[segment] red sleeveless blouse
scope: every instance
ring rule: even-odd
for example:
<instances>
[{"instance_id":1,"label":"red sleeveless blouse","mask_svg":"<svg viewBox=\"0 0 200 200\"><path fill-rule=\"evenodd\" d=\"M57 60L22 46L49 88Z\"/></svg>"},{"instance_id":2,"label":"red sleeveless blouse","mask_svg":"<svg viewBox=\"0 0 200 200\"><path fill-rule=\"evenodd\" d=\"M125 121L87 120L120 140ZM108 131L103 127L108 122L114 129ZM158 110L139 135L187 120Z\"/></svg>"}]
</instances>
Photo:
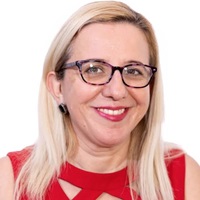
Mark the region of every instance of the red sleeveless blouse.
<instances>
[{"instance_id":1,"label":"red sleeveless blouse","mask_svg":"<svg viewBox=\"0 0 200 200\"><path fill-rule=\"evenodd\" d=\"M127 167L121 170L116 172L103 174L97 173L88 172L78 168L66 162L61 169L61 172L59 178L68 182L75 186L81 188L81 190L73 200L95 200L103 193L107 193L111 195L120 199L127 200L131 200L130 190L128 184ZM166 165L174 194L174 200L184 200L185 170L185 157L183 153L181 156L177 157L172 160L166 162ZM27 159L31 152L30 148L26 148L21 151L13 152L8 153L8 157L10 158L12 165L15 179L17 177L18 173L26 159ZM48 190L45 196L45 200L69 200L59 184L58 180L54 180L52 184L48 188ZM133 193L137 200L141 200L134 190ZM20 200L29 200L28 196L23 196Z\"/></svg>"}]
</instances>

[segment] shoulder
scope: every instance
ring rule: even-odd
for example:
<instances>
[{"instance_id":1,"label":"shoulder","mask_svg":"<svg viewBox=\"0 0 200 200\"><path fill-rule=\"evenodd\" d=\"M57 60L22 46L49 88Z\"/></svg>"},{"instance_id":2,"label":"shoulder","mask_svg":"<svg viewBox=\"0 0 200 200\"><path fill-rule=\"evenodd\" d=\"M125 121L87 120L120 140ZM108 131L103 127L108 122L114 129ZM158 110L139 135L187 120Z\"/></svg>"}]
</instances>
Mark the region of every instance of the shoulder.
<instances>
[{"instance_id":1,"label":"shoulder","mask_svg":"<svg viewBox=\"0 0 200 200\"><path fill-rule=\"evenodd\" d=\"M14 176L15 180L17 178L18 174L23 166L24 164L30 156L33 149L33 146L29 146L19 151L11 152L10 151L7 155L9 158L11 162L13 168Z\"/></svg>"},{"instance_id":2,"label":"shoulder","mask_svg":"<svg viewBox=\"0 0 200 200\"><path fill-rule=\"evenodd\" d=\"M0 159L0 199L10 200L12 199L14 184L14 177L12 165L10 160L9 157L4 157Z\"/></svg>"},{"instance_id":3,"label":"shoulder","mask_svg":"<svg viewBox=\"0 0 200 200\"><path fill-rule=\"evenodd\" d=\"M6 157L0 158L0 199L9 200L13 199L14 185L15 180L17 177L17 176L23 165L29 157L32 151L33 147L34 146L29 146L20 151L17 151L8 153Z\"/></svg>"},{"instance_id":4,"label":"shoulder","mask_svg":"<svg viewBox=\"0 0 200 200\"><path fill-rule=\"evenodd\" d=\"M178 178L178 179L184 181L185 177L185 153L180 149L171 149L166 152L165 153L165 161L169 176L172 182L173 181L175 183L180 185L181 184L178 180L177 182L177 176Z\"/></svg>"},{"instance_id":5,"label":"shoulder","mask_svg":"<svg viewBox=\"0 0 200 200\"><path fill-rule=\"evenodd\" d=\"M173 188L174 196L175 196L177 200L181 200L184 199L185 193L185 166L186 168L185 161L185 154L181 149L175 148L171 148L173 149L168 149L165 153L165 161L169 178L170 179L171 187Z\"/></svg>"},{"instance_id":6,"label":"shoulder","mask_svg":"<svg viewBox=\"0 0 200 200\"><path fill-rule=\"evenodd\" d=\"M192 199L193 200L198 200L200 196L200 166L193 158L188 155L185 155L186 167L185 187L185 199L188 200Z\"/></svg>"},{"instance_id":7,"label":"shoulder","mask_svg":"<svg viewBox=\"0 0 200 200\"><path fill-rule=\"evenodd\" d=\"M165 155L165 160L168 171L169 177L174 191L176 196L181 197L176 199L183 199L185 196L185 200L199 200L200 192L200 167L198 163L190 156L188 155L180 149L170 149Z\"/></svg>"}]
</instances>

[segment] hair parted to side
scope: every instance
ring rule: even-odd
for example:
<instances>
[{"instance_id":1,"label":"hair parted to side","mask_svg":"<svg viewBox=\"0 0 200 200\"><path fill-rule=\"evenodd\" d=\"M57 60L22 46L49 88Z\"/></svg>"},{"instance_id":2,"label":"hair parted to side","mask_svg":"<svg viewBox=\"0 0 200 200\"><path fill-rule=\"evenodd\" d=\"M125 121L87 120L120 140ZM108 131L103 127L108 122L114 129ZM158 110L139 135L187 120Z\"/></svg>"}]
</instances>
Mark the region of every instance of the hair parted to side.
<instances>
[{"instance_id":1,"label":"hair parted to side","mask_svg":"<svg viewBox=\"0 0 200 200\"><path fill-rule=\"evenodd\" d=\"M150 57L149 64L158 68L158 71L151 85L151 100L148 112L139 124L132 132L132 137L130 142L128 159L129 159L128 169L130 182L133 174L136 176L136 183L138 191L142 199L149 200L173 200L173 195L166 169L164 161L164 145L161 138L161 125L163 118L163 104L161 76L159 66L159 60L157 43L152 26L147 19L140 14L134 11L124 3L115 1L97 1L86 5L82 7L69 18L59 32L52 43L46 57L44 65L39 98L39 137L30 157L26 162L19 175L16 181L15 194L17 199L26 191L30 199L42 199L46 192L50 183L59 174L60 166L66 161L69 156L73 156L76 150L77 144L76 137L71 124L69 115L62 115L59 110L57 104L48 91L46 85L46 80L47 74L51 71L58 71L62 66L70 57L73 51L73 41L82 28L93 23L128 23L132 24L141 30L146 37L149 47ZM63 79L63 74L58 74L58 79ZM133 166L136 160L137 164Z\"/></svg>"}]
</instances>

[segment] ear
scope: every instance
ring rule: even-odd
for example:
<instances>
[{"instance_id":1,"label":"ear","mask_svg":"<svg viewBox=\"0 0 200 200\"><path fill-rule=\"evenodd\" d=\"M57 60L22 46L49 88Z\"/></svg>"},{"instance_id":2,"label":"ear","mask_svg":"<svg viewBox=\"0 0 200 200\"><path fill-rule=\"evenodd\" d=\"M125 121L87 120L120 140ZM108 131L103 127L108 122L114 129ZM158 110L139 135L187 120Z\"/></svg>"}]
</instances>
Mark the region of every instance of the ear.
<instances>
[{"instance_id":1,"label":"ear","mask_svg":"<svg viewBox=\"0 0 200 200\"><path fill-rule=\"evenodd\" d=\"M63 101L63 96L61 88L61 80L58 80L54 71L50 71L47 75L46 81L46 85L48 90L51 94L58 104L58 105L62 103Z\"/></svg>"}]
</instances>

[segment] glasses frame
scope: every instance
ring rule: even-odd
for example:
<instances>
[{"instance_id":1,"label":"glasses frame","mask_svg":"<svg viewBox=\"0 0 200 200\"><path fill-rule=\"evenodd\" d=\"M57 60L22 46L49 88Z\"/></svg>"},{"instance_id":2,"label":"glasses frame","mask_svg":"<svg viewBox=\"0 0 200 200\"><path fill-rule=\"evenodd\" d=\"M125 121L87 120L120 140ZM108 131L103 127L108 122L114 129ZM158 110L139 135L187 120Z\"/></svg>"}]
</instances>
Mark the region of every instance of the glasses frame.
<instances>
[{"instance_id":1,"label":"glasses frame","mask_svg":"<svg viewBox=\"0 0 200 200\"><path fill-rule=\"evenodd\" d=\"M112 78L115 71L118 70L120 72L122 79L123 83L128 87L135 88L143 88L149 85L153 78L155 73L157 72L157 68L153 66L147 65L140 62L133 62L124 66L114 66L102 60L96 59L87 59L85 60L78 60L73 62L67 63L68 62L64 63L64 64L58 72L64 70L74 67L78 67L80 75L81 75L82 80L86 83L91 85L95 85L99 86L104 85L108 83L109 83ZM110 76L107 82L99 84L92 83L88 82L84 79L84 77L82 73L82 64L86 63L88 62L99 62L104 64L110 67L111 67L112 71ZM136 66L138 65L152 69L151 70L152 74L148 82L148 83L143 86L131 86L127 84L124 80L122 73L124 69L125 68L129 66Z\"/></svg>"}]
</instances>

